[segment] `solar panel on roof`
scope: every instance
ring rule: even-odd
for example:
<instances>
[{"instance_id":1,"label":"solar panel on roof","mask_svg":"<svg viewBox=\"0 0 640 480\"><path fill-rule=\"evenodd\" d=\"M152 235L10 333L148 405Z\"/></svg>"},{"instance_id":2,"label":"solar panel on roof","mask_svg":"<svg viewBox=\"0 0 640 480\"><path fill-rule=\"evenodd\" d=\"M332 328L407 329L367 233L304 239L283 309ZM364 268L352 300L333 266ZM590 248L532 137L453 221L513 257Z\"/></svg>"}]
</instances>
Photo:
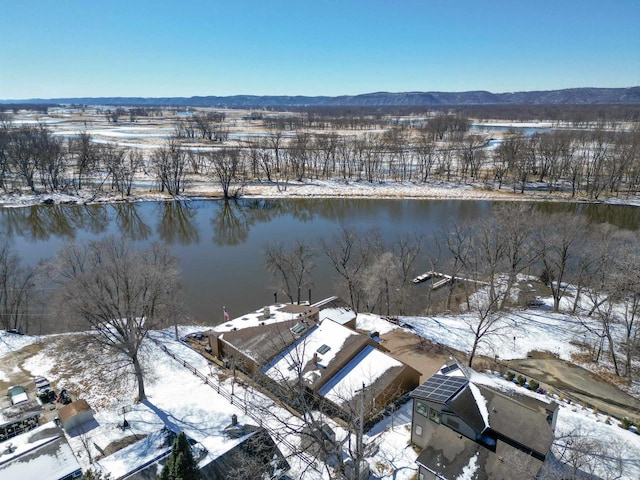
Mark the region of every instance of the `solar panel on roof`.
<instances>
[{"instance_id":1,"label":"solar panel on roof","mask_svg":"<svg viewBox=\"0 0 640 480\"><path fill-rule=\"evenodd\" d=\"M450 372L453 371L457 370L459 368L457 364L453 364L451 365L450 365L443 367L440 371L441 374L445 375Z\"/></svg>"},{"instance_id":2,"label":"solar panel on roof","mask_svg":"<svg viewBox=\"0 0 640 480\"><path fill-rule=\"evenodd\" d=\"M460 390L467 382L466 378L445 376L445 375L436 374L430 378L413 392L413 396L435 401L440 403L444 403Z\"/></svg>"}]
</instances>

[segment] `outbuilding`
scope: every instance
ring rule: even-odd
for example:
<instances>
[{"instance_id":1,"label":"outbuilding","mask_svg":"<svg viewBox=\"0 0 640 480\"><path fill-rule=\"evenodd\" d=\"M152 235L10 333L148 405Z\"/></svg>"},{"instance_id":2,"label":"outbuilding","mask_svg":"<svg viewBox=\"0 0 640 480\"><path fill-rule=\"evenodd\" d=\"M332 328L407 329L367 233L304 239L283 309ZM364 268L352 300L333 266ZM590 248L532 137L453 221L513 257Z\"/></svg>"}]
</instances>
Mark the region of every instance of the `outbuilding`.
<instances>
[{"instance_id":1,"label":"outbuilding","mask_svg":"<svg viewBox=\"0 0 640 480\"><path fill-rule=\"evenodd\" d=\"M86 401L82 399L73 402L60 408L58 411L59 420L63 429L68 432L72 429L84 424L93 420L93 412Z\"/></svg>"}]
</instances>

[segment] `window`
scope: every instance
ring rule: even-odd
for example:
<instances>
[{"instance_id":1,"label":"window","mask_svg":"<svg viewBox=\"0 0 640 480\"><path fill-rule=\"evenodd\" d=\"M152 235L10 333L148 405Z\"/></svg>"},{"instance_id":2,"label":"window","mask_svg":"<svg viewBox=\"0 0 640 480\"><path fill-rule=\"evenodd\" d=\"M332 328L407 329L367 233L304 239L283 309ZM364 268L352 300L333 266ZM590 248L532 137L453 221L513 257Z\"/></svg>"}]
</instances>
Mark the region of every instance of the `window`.
<instances>
[{"instance_id":1,"label":"window","mask_svg":"<svg viewBox=\"0 0 640 480\"><path fill-rule=\"evenodd\" d=\"M449 417L446 418L446 423L455 429L458 430L460 429L460 423L455 420Z\"/></svg>"},{"instance_id":2,"label":"window","mask_svg":"<svg viewBox=\"0 0 640 480\"><path fill-rule=\"evenodd\" d=\"M324 344L318 348L317 351L319 354L323 354L327 353L330 349L330 347L325 344Z\"/></svg>"},{"instance_id":3,"label":"window","mask_svg":"<svg viewBox=\"0 0 640 480\"><path fill-rule=\"evenodd\" d=\"M422 415L426 417L428 416L428 406L424 403L418 400L416 400L416 411Z\"/></svg>"},{"instance_id":4,"label":"window","mask_svg":"<svg viewBox=\"0 0 640 480\"><path fill-rule=\"evenodd\" d=\"M422 426L418 425L416 425L415 428L415 434L418 436L422 436L422 430L423 432Z\"/></svg>"},{"instance_id":5,"label":"window","mask_svg":"<svg viewBox=\"0 0 640 480\"><path fill-rule=\"evenodd\" d=\"M439 411L432 409L430 409L429 415L429 419L434 422L439 424L441 421L440 417L441 415Z\"/></svg>"}]
</instances>

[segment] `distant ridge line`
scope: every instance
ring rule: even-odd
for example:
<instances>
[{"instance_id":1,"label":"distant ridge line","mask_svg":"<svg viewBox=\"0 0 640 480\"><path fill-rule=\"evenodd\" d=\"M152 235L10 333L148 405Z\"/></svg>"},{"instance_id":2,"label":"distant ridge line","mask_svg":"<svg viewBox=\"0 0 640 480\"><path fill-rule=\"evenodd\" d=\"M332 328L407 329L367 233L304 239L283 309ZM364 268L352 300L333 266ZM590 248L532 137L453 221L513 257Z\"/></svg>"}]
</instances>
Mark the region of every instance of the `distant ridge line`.
<instances>
[{"instance_id":1,"label":"distant ridge line","mask_svg":"<svg viewBox=\"0 0 640 480\"><path fill-rule=\"evenodd\" d=\"M164 97L94 97L51 98L47 99L37 98L17 100L0 100L0 103L11 104L71 104L117 106L162 106L254 108L273 107L391 107L414 106L469 106L492 105L579 105L602 104L640 104L640 86L624 88L576 88L541 91L527 91L507 93L494 93L486 91L450 92L377 92L355 95L329 96L268 96L246 95L219 96Z\"/></svg>"}]
</instances>

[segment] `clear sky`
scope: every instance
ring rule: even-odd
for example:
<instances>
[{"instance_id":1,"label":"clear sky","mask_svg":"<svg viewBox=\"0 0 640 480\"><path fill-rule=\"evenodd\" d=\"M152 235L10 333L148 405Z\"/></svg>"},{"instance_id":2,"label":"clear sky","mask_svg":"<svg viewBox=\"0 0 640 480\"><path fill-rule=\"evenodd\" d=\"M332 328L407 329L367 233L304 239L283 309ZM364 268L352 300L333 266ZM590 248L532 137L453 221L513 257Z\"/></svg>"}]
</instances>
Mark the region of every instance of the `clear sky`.
<instances>
[{"instance_id":1,"label":"clear sky","mask_svg":"<svg viewBox=\"0 0 640 480\"><path fill-rule=\"evenodd\" d=\"M640 0L385 0L228 0L224 1L184 0L0 0L0 99L96 96L177 96L249 94L260 95L334 95L389 91L449 91L488 90L494 92L555 89L584 86L603 87L640 86Z\"/></svg>"}]
</instances>

